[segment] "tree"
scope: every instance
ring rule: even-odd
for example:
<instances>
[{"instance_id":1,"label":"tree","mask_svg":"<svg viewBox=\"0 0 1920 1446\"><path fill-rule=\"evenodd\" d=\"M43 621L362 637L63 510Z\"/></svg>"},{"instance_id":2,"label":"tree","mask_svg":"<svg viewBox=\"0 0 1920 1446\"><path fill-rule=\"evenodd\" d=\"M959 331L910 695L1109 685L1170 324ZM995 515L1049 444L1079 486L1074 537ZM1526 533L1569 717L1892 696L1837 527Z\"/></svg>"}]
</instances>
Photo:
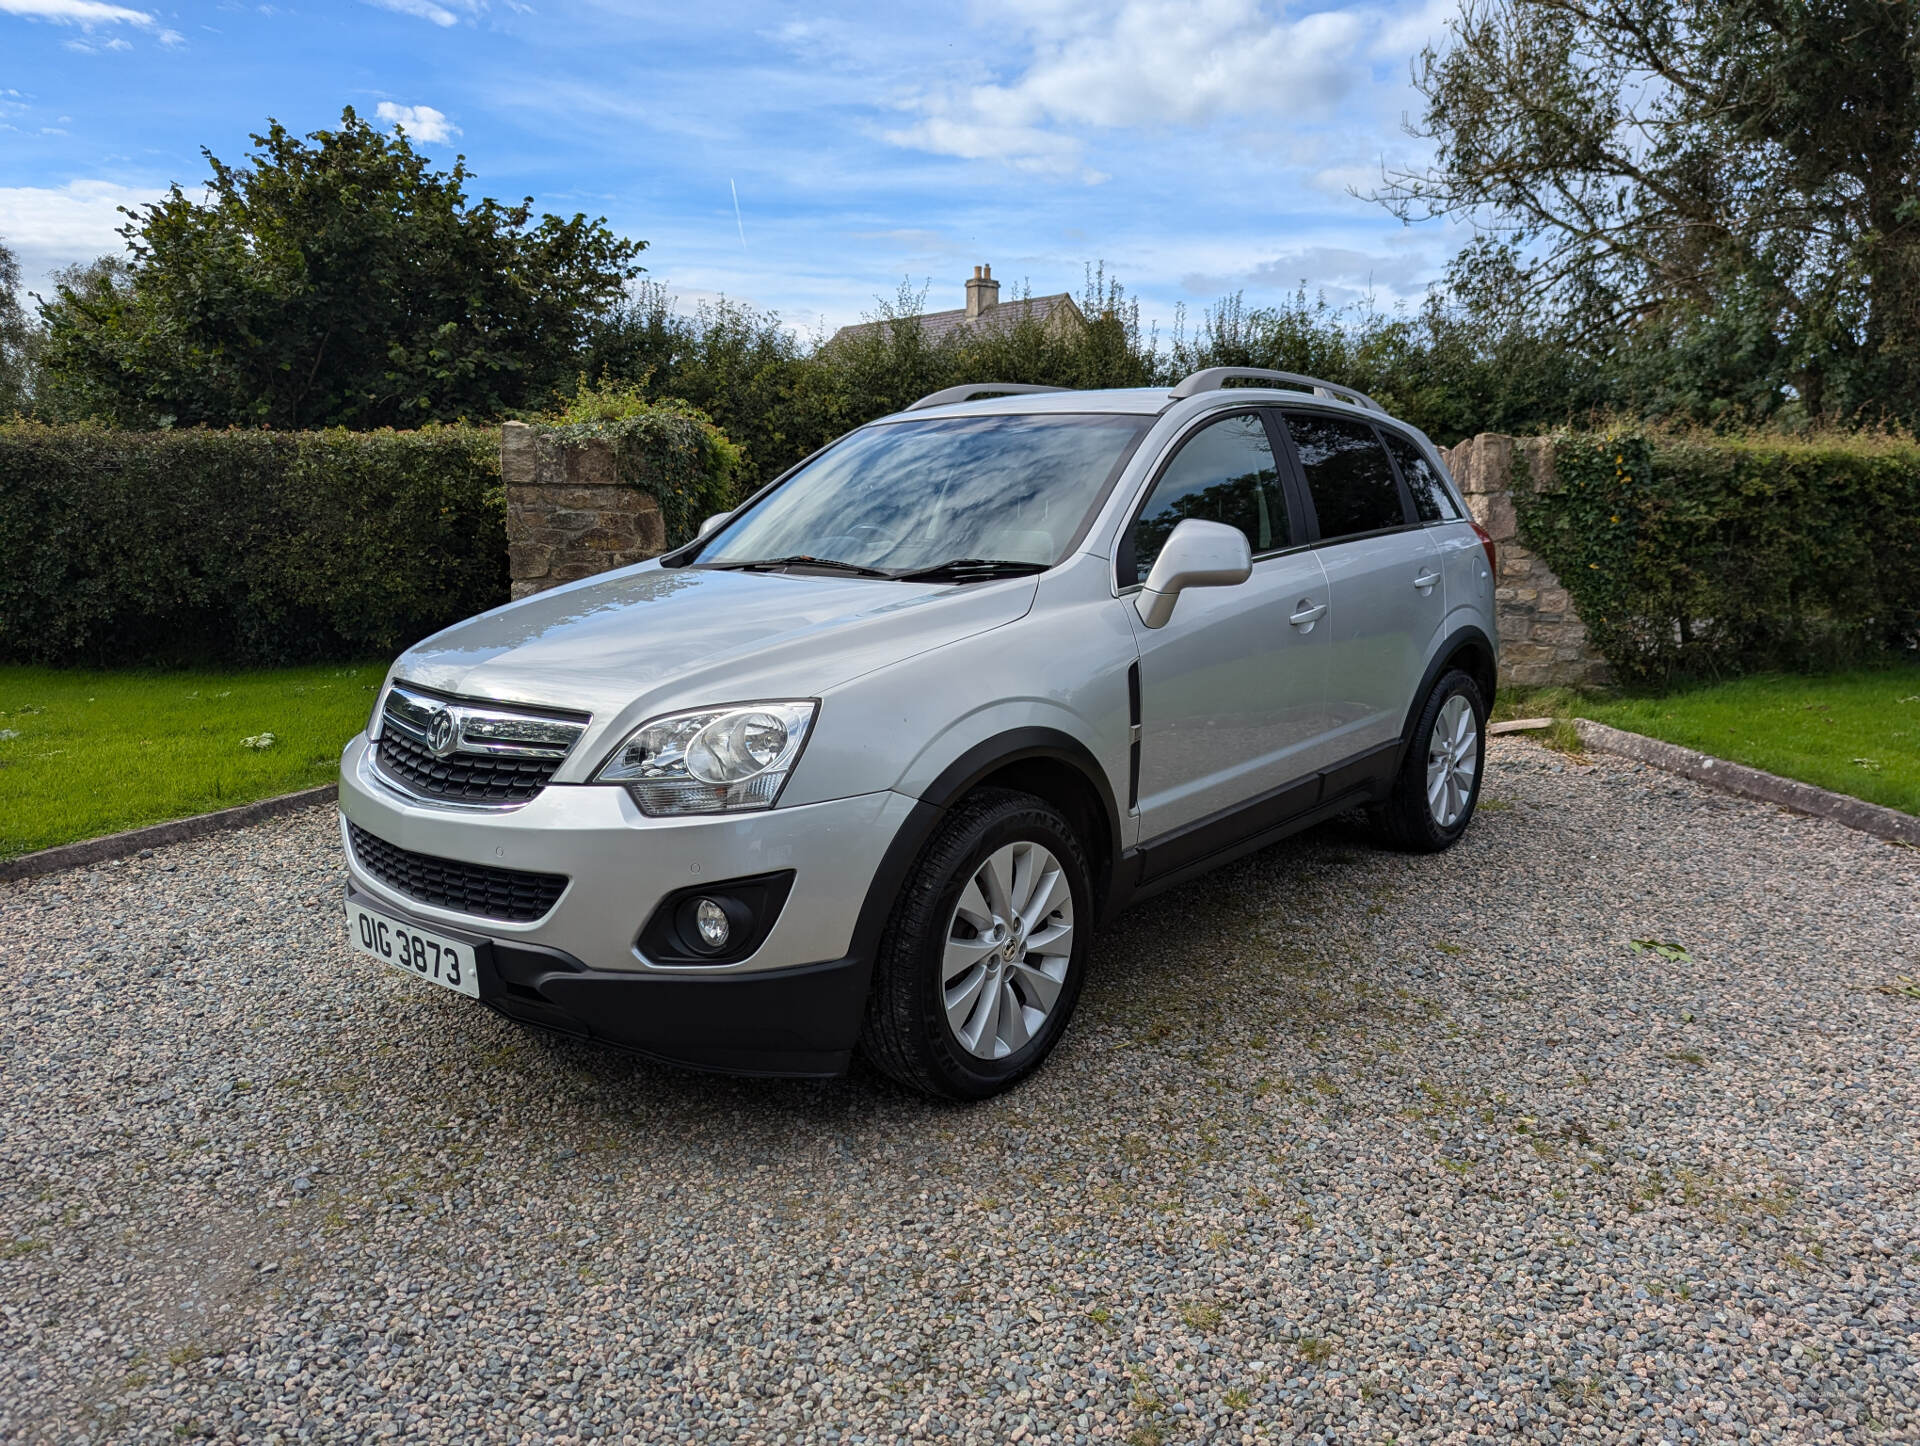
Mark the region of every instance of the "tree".
<instances>
[{"instance_id":1,"label":"tree","mask_svg":"<svg viewBox=\"0 0 1920 1446\"><path fill-rule=\"evenodd\" d=\"M44 364L48 333L44 325L33 329L32 349L35 362L30 375L30 402L26 410L39 419L51 422L76 422L98 417L111 417L117 414L120 399L116 393L102 390L90 373L79 370L52 371ZM130 269L124 256L111 252L87 262L77 262L55 269L49 276L56 296L69 290L95 307L113 304L116 291L129 285ZM43 323L49 308L43 300L41 307Z\"/></svg>"},{"instance_id":2,"label":"tree","mask_svg":"<svg viewBox=\"0 0 1920 1446\"><path fill-rule=\"evenodd\" d=\"M1623 389L1695 414L1764 413L1795 401L1811 415L1850 415L1885 407L1911 422L1920 405L1920 0L1466 0L1442 44L1416 59L1413 80L1428 104L1415 133L1437 142L1432 167L1390 174L1379 197L1405 219L1438 216L1474 221L1489 247L1512 260L1512 284L1618 350Z\"/></svg>"},{"instance_id":3,"label":"tree","mask_svg":"<svg viewBox=\"0 0 1920 1446\"><path fill-rule=\"evenodd\" d=\"M20 271L14 253L0 241L0 421L25 408L29 397L33 355L34 334L19 300Z\"/></svg>"},{"instance_id":4,"label":"tree","mask_svg":"<svg viewBox=\"0 0 1920 1446\"><path fill-rule=\"evenodd\" d=\"M62 285L42 309L48 332L45 366L52 389L123 425L411 426L434 420L483 419L541 403L573 376L594 321L618 301L645 244L616 237L600 219L533 217L531 197L514 206L467 199L465 161L435 172L400 132L378 132L347 108L338 129L297 138L273 121L244 166L229 166L203 150L212 173L202 200L174 186L167 198L129 215L125 274L93 272Z\"/></svg>"}]
</instances>

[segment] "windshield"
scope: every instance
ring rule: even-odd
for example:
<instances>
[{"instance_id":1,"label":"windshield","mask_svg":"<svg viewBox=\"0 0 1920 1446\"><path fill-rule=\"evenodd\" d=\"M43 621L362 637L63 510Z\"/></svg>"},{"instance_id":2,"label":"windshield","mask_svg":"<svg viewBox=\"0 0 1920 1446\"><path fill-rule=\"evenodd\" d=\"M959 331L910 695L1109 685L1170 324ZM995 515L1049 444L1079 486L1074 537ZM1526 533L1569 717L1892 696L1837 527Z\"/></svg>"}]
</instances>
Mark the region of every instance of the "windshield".
<instances>
[{"instance_id":1,"label":"windshield","mask_svg":"<svg viewBox=\"0 0 1920 1446\"><path fill-rule=\"evenodd\" d=\"M958 559L1003 561L1041 567L1058 563L1151 417L1135 415L1031 414L877 424L854 432L805 466L738 520L714 534L692 559L702 565L738 565L756 561L826 560L891 573L929 568Z\"/></svg>"}]
</instances>

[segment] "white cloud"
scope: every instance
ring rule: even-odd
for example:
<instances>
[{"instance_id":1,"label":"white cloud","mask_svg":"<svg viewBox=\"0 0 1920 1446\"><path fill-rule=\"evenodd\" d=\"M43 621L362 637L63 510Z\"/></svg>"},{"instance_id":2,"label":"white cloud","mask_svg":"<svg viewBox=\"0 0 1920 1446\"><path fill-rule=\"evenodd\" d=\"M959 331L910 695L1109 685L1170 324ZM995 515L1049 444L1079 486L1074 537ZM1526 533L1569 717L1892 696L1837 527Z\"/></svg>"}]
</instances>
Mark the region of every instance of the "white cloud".
<instances>
[{"instance_id":1,"label":"white cloud","mask_svg":"<svg viewBox=\"0 0 1920 1446\"><path fill-rule=\"evenodd\" d=\"M0 187L0 238L15 255L21 268L23 291L50 294L49 274L59 267L122 251L123 241L115 232L128 220L118 209L123 206L133 209L160 199L166 191L159 187L133 187L105 181L75 179L57 187Z\"/></svg>"},{"instance_id":2,"label":"white cloud","mask_svg":"<svg viewBox=\"0 0 1920 1446\"><path fill-rule=\"evenodd\" d=\"M1419 293L1434 279L1435 263L1427 255L1414 253L1383 254L1335 245L1308 245L1256 264L1245 278L1248 284L1262 288L1284 288L1297 286L1336 285L1367 290L1383 289L1398 294Z\"/></svg>"},{"instance_id":3,"label":"white cloud","mask_svg":"<svg viewBox=\"0 0 1920 1446\"><path fill-rule=\"evenodd\" d=\"M369 4L397 13L426 20L442 28L450 28L459 23L462 13L473 16L485 8L484 0L448 0L447 4L436 3L436 0L364 0Z\"/></svg>"},{"instance_id":4,"label":"white cloud","mask_svg":"<svg viewBox=\"0 0 1920 1446\"><path fill-rule=\"evenodd\" d=\"M1097 178L1080 164L1089 131L1145 127L1199 127L1230 118L1276 116L1294 119L1323 117L1365 79L1373 24L1360 9L1323 11L1291 19L1269 0L1130 0L1100 13L1073 0L1023 0L1003 14L997 45L1027 57L1014 76L924 92L906 103L921 119L886 136L894 143L971 159L1000 158L1019 166Z\"/></svg>"},{"instance_id":5,"label":"white cloud","mask_svg":"<svg viewBox=\"0 0 1920 1446\"><path fill-rule=\"evenodd\" d=\"M387 101L380 101L376 108L378 119L405 130L410 138L427 143L444 143L460 133L460 128L450 123L446 115L435 107L402 105Z\"/></svg>"},{"instance_id":6,"label":"white cloud","mask_svg":"<svg viewBox=\"0 0 1920 1446\"><path fill-rule=\"evenodd\" d=\"M103 39L95 39L90 35L86 35L63 41L64 48L83 54L94 54L106 52L132 50L132 43L121 36L116 35Z\"/></svg>"},{"instance_id":7,"label":"white cloud","mask_svg":"<svg viewBox=\"0 0 1920 1446\"><path fill-rule=\"evenodd\" d=\"M145 12L96 0L0 0L0 12L59 23L91 26L127 23L142 28L153 28L157 23L153 16Z\"/></svg>"},{"instance_id":8,"label":"white cloud","mask_svg":"<svg viewBox=\"0 0 1920 1446\"><path fill-rule=\"evenodd\" d=\"M1372 51L1378 57L1405 60L1415 55L1425 46L1438 41L1445 33L1449 24L1460 15L1459 0L1423 0L1414 10L1386 16L1374 32Z\"/></svg>"},{"instance_id":9,"label":"white cloud","mask_svg":"<svg viewBox=\"0 0 1920 1446\"><path fill-rule=\"evenodd\" d=\"M59 24L77 26L90 33L97 29L125 25L148 32L164 45L182 44L181 34L163 26L152 13L98 0L0 0L0 13ZM125 40L109 40L94 45L85 41L69 42L69 48L83 51L130 48Z\"/></svg>"}]
</instances>

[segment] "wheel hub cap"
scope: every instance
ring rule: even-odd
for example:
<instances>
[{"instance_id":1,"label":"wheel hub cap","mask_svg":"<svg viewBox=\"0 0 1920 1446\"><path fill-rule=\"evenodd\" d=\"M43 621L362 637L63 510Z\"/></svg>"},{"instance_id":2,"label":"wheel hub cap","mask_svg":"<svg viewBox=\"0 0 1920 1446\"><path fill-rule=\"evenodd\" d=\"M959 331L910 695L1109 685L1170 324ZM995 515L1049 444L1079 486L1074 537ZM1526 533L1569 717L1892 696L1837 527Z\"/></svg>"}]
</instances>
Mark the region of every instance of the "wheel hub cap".
<instances>
[{"instance_id":1,"label":"wheel hub cap","mask_svg":"<svg viewBox=\"0 0 1920 1446\"><path fill-rule=\"evenodd\" d=\"M1072 954L1073 913L1071 891L1058 859L1041 843L1017 842L998 849L981 862L964 886L947 927L942 957L943 1006L955 1041L971 1055L985 1059L1005 1058L1026 1044L1042 1027L1058 1002Z\"/></svg>"},{"instance_id":2,"label":"wheel hub cap","mask_svg":"<svg viewBox=\"0 0 1920 1446\"><path fill-rule=\"evenodd\" d=\"M1427 798L1430 815L1437 826L1451 829L1464 815L1471 799L1478 766L1479 731L1473 711L1465 696L1456 693L1443 704L1429 739L1427 775Z\"/></svg>"}]
</instances>

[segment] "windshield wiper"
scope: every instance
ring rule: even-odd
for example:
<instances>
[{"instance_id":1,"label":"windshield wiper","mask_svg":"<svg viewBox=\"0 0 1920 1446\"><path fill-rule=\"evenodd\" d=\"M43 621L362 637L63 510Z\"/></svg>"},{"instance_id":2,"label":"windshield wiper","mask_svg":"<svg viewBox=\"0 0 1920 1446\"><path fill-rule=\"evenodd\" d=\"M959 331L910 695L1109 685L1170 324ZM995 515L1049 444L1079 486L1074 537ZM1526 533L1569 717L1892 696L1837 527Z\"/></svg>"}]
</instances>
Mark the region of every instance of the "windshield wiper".
<instances>
[{"instance_id":1,"label":"windshield wiper","mask_svg":"<svg viewBox=\"0 0 1920 1446\"><path fill-rule=\"evenodd\" d=\"M898 571L888 574L897 580L910 581L951 580L960 582L1035 574L1045 571L1051 566L1047 563L1006 559L968 558L955 558L924 567Z\"/></svg>"},{"instance_id":2,"label":"windshield wiper","mask_svg":"<svg viewBox=\"0 0 1920 1446\"><path fill-rule=\"evenodd\" d=\"M895 575L884 570L850 562L801 554L777 558L740 561L722 561L704 565L714 569L775 571L803 567L844 573L849 575L878 578L889 578Z\"/></svg>"}]
</instances>

